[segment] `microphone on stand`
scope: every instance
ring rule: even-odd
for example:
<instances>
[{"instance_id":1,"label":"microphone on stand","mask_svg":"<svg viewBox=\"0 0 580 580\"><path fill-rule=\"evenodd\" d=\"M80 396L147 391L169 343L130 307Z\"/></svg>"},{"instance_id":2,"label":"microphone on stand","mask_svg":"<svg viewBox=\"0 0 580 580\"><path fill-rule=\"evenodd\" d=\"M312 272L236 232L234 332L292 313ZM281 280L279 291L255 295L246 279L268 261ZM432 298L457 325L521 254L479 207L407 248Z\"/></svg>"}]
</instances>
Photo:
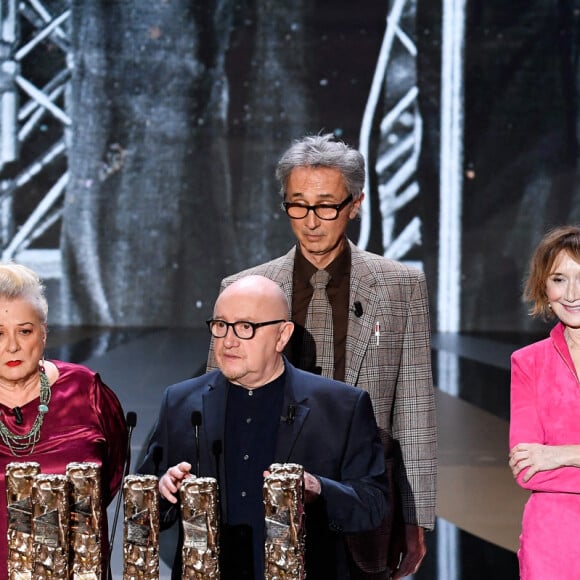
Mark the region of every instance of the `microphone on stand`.
<instances>
[{"instance_id":1,"label":"microphone on stand","mask_svg":"<svg viewBox=\"0 0 580 580\"><path fill-rule=\"evenodd\" d=\"M121 487L118 492L117 499L109 543L109 549L107 571L108 579L112 580L113 578L110 566L116 529L120 508L122 496L122 487L124 479L128 474L130 466L129 457L130 459L131 441L133 430L137 422L137 416L135 412L129 411L126 416L126 423L128 431L127 445L123 467L123 473Z\"/></svg>"},{"instance_id":2,"label":"microphone on stand","mask_svg":"<svg viewBox=\"0 0 580 580\"><path fill-rule=\"evenodd\" d=\"M199 428L202 423L202 415L200 411L194 410L191 415L191 422L194 429L195 440L196 452L196 476L199 477L200 471L200 457L199 434Z\"/></svg>"}]
</instances>

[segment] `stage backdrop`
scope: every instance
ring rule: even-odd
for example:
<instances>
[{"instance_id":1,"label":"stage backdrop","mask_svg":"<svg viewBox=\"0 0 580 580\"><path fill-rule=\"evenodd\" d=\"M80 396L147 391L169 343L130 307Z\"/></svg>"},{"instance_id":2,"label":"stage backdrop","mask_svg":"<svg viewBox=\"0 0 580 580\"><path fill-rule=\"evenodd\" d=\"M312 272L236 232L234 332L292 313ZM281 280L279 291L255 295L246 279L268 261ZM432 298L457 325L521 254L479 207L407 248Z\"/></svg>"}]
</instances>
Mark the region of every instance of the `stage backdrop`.
<instances>
[{"instance_id":1,"label":"stage backdrop","mask_svg":"<svg viewBox=\"0 0 580 580\"><path fill-rule=\"evenodd\" d=\"M1 77L1 239L4 258L31 264L45 277L50 291L52 324L118 326L193 326L208 318L223 276L282 254L293 242L274 176L275 162L291 141L305 134L332 132L363 152L368 162L367 196L361 219L351 227L350 237L363 248L423 267L429 282L434 331L529 331L543 326L530 321L519 295L531 249L550 225L580 221L577 185L578 62L579 17L571 0L399 1L299 0L287 3L264 0L231 1L47 0L43 3L10 0L0 5L4 47Z\"/></svg>"}]
</instances>

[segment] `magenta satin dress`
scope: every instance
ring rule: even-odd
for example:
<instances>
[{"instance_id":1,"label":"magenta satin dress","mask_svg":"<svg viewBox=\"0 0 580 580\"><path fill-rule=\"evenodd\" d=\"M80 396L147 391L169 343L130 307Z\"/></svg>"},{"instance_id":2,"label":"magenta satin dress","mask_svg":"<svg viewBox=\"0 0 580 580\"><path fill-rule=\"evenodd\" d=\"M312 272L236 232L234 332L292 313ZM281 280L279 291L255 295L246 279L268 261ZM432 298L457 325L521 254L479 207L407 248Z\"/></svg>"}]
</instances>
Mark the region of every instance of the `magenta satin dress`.
<instances>
[{"instance_id":1,"label":"magenta satin dress","mask_svg":"<svg viewBox=\"0 0 580 580\"><path fill-rule=\"evenodd\" d=\"M511 392L510 448L519 443L539 443L549 445L580 445L580 386L564 336L564 326L560 323L552 329L549 338L532 344L512 354ZM532 492L524 510L518 555L520 564L520 579L525 580L579 580L580 573L580 468L564 467L553 470L536 473L526 484L522 480L525 470L518 476L517 483Z\"/></svg>"},{"instance_id":2,"label":"magenta satin dress","mask_svg":"<svg viewBox=\"0 0 580 580\"><path fill-rule=\"evenodd\" d=\"M5 479L5 469L7 464L14 461L34 461L40 463L42 473L64 474L68 462L96 462L102 466L103 500L103 529L102 533L103 575L108 553L108 528L105 509L120 487L127 442L127 430L123 411L115 393L101 381L99 375L80 365L58 361L52 361L59 370L59 378L52 386L52 394L40 433L40 439L31 455L15 457L0 438L0 579L7 579L7 513ZM39 398L22 407L23 425L17 425L10 408L0 404L0 417L13 433L26 434L30 429L36 417Z\"/></svg>"}]
</instances>

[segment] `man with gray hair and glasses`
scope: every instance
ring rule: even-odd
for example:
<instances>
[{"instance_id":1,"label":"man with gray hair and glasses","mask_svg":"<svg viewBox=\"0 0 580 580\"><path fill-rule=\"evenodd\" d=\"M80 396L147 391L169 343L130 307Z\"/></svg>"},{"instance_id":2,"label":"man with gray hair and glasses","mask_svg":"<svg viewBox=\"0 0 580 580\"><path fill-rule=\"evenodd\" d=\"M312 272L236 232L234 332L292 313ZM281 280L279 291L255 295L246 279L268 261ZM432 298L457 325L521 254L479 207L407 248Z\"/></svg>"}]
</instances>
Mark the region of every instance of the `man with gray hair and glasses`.
<instances>
[{"instance_id":1,"label":"man with gray hair and glasses","mask_svg":"<svg viewBox=\"0 0 580 580\"><path fill-rule=\"evenodd\" d=\"M359 249L345 237L348 223L357 217L364 197L365 163L361 153L328 134L305 137L294 142L278 162L276 175L281 185L282 204L298 242L287 254L272 261L231 276L222 281L222 289L241 277L253 274L266 276L279 284L288 298L295 330L286 352L291 362L300 368L354 385L369 392L381 434L395 506L379 530L349 537L351 578L379 580L406 577L418 569L426 553L424 531L433 529L435 520L436 476L436 423L431 361L430 326L426 280L423 271ZM211 350L207 366L212 369L215 365Z\"/></svg>"}]
</instances>

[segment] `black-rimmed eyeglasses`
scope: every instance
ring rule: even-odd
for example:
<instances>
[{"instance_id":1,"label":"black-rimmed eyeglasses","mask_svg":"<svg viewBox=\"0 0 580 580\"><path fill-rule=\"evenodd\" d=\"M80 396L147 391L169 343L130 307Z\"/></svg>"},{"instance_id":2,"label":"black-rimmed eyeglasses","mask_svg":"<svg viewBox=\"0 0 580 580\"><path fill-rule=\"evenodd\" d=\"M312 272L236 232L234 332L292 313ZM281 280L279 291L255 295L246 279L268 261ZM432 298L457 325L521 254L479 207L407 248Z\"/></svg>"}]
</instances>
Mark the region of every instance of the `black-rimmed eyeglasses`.
<instances>
[{"instance_id":1,"label":"black-rimmed eyeglasses","mask_svg":"<svg viewBox=\"0 0 580 580\"><path fill-rule=\"evenodd\" d=\"M309 212L313 211L316 216L320 219L329 221L337 219L341 210L353 201L353 197L351 193L345 200L338 204L326 204L306 205L301 203L289 202L286 201L282 202L281 207L291 219L302 219L306 218Z\"/></svg>"},{"instance_id":2,"label":"black-rimmed eyeglasses","mask_svg":"<svg viewBox=\"0 0 580 580\"><path fill-rule=\"evenodd\" d=\"M216 338L224 338L227 334L228 328L232 328L234 333L239 339L248 340L253 338L257 328L285 322L287 321L283 319L255 323L247 321L239 321L232 323L217 319L211 319L206 321L206 323L212 336Z\"/></svg>"}]
</instances>

